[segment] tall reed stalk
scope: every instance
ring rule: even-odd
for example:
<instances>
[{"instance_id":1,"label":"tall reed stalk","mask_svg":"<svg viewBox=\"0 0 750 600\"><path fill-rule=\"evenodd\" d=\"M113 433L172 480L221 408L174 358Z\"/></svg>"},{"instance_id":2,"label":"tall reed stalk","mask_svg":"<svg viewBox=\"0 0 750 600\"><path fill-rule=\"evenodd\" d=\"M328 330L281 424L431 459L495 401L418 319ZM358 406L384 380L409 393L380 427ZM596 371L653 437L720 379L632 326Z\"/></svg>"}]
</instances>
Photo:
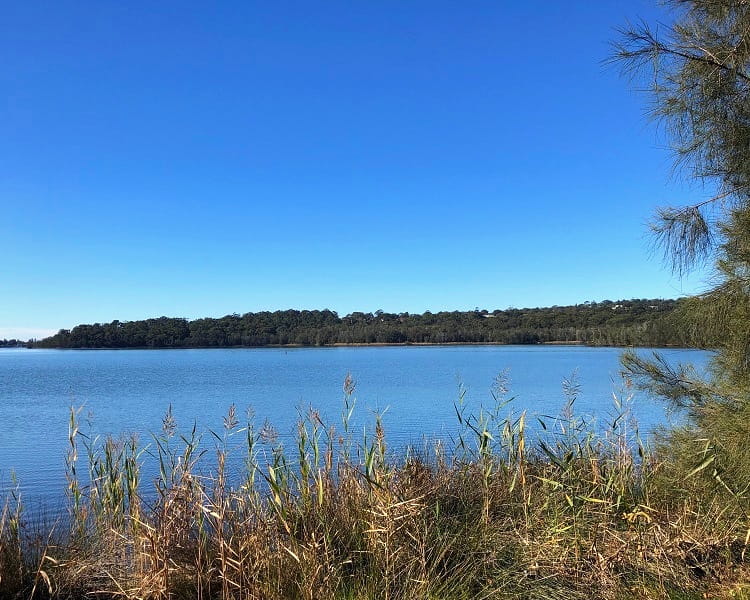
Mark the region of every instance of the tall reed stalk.
<instances>
[{"instance_id":1,"label":"tall reed stalk","mask_svg":"<svg viewBox=\"0 0 750 600\"><path fill-rule=\"evenodd\" d=\"M628 412L628 397L615 396L615 413L607 427L594 428L574 413L579 388L572 382L565 385L566 401L560 416L534 418L514 410L504 377L497 380L490 407L469 413L463 388L456 403L457 431L451 446L440 440L427 452L395 452L388 444L385 420L379 414L359 442L352 428L355 382L346 376L340 424L326 424L315 410L301 411L292 446L286 449L269 423L256 428L252 414L241 424L235 405L230 406L220 429L202 437L194 426L182 435L170 407L150 444L142 447L136 437L100 438L80 430L77 410L71 410L67 458L69 527L62 539L49 538L34 555L26 535L19 487L11 489L0 515L0 593L5 597L239 600L297 598L383 599L556 598L744 598L740 584L747 572L748 498L740 491L696 484L705 473L693 473L677 488L668 461L642 442ZM143 481L148 463L155 465L153 487Z\"/></svg>"}]
</instances>

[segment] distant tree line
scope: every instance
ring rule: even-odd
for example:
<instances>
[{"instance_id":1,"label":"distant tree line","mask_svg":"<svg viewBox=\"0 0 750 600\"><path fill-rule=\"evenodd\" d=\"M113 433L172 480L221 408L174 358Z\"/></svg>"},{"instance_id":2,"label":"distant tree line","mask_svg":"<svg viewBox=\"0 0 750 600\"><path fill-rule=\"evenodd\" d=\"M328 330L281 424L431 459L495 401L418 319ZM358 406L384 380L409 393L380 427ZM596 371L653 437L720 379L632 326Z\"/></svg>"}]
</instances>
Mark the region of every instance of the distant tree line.
<instances>
[{"instance_id":1,"label":"distant tree line","mask_svg":"<svg viewBox=\"0 0 750 600\"><path fill-rule=\"evenodd\" d=\"M0 347L22 347L27 345L27 342L22 341L14 338L15 339L4 339L0 340Z\"/></svg>"},{"instance_id":2,"label":"distant tree line","mask_svg":"<svg viewBox=\"0 0 750 600\"><path fill-rule=\"evenodd\" d=\"M672 316L679 300L631 300L592 302L577 305L518 309L461 311L415 314L377 311L373 313L355 312L343 317L330 310L290 310L227 315L221 318L188 319L163 317L136 321L115 321L105 324L81 325L28 345L39 348L131 348L248 347L279 345L321 346L337 344L431 344L466 343L527 344L566 342L596 345L700 346L710 344L683 328Z\"/></svg>"}]
</instances>

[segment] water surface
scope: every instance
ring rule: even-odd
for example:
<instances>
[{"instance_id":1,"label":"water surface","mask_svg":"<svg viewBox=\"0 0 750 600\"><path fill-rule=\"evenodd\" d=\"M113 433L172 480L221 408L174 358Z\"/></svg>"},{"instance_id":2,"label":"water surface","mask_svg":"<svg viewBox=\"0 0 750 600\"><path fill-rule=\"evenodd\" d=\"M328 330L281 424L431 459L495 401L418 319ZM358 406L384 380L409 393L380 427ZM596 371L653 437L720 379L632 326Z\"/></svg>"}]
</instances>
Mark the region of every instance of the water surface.
<instances>
[{"instance_id":1,"label":"water surface","mask_svg":"<svg viewBox=\"0 0 750 600\"><path fill-rule=\"evenodd\" d=\"M300 413L314 406L327 421L339 422L342 406L342 382L349 372L356 382L354 427L358 430L380 411L391 445L418 443L424 437L447 436L456 430L455 403L463 389L468 410L476 411L480 404L492 404L491 390L498 374L507 373L513 408L535 415L557 415L565 403L562 381L575 375L581 390L575 405L577 412L602 424L613 415L613 393L622 399L630 396L619 375L619 349L576 346L433 346L425 347L357 347L278 349L118 350L0 350L0 477L6 484L13 468L27 496L60 495L65 487L64 468L70 406L83 407L79 417L101 435L138 431L144 443L149 442L149 432L158 431L169 404L181 431L189 430L195 422L199 431L222 430L222 417L233 403L242 422L249 407L258 425L271 421L283 440L293 432ZM644 432L678 417L667 413L663 404L636 392L631 399L633 412ZM670 349L662 352L672 361L706 366L708 352Z\"/></svg>"}]
</instances>

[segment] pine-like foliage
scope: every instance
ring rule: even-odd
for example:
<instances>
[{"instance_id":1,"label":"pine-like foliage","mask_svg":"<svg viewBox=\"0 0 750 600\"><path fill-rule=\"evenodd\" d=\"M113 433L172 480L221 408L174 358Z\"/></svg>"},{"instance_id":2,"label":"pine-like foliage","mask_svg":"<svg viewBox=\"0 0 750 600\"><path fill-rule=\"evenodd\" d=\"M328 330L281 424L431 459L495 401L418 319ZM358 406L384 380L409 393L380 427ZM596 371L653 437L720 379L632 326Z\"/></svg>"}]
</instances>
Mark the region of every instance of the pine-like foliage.
<instances>
[{"instance_id":1,"label":"pine-like foliage","mask_svg":"<svg viewBox=\"0 0 750 600\"><path fill-rule=\"evenodd\" d=\"M682 274L704 261L712 261L714 278L708 291L683 303L680 312L685 328L713 340L717 350L710 379L702 380L688 369L671 369L662 362L628 354L623 359L626 370L643 384L689 411L690 423L685 429L671 433L668 440L680 458L697 466L684 465L692 476L704 473L715 486L732 492L735 497L744 497L750 480L750 370L750 3L745 0L675 0L669 3L675 12L673 25L657 30L645 23L621 31L614 58L632 76L643 79L652 102L652 115L662 123L672 143L679 171L716 192L698 204L659 209L653 230L675 272Z\"/></svg>"}]
</instances>

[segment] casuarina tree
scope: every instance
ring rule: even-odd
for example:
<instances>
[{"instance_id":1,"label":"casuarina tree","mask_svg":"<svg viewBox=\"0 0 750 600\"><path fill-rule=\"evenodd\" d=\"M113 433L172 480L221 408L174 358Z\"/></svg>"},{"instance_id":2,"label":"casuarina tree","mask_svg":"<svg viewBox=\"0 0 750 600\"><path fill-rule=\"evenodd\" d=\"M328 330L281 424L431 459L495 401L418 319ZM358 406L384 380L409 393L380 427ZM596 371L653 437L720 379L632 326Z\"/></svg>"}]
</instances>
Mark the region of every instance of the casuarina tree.
<instances>
[{"instance_id":1,"label":"casuarina tree","mask_svg":"<svg viewBox=\"0 0 750 600\"><path fill-rule=\"evenodd\" d=\"M683 460L693 460L692 475L705 474L718 486L743 495L750 480L750 274L750 3L746 0L674 0L668 3L675 19L667 26L643 23L620 30L613 58L648 93L654 118L662 124L672 146L678 172L703 184L700 189L711 190L698 202L658 209L652 227L670 265L680 276L707 263L710 271L708 290L684 301L679 312L680 323L716 349L709 378L698 377L690 367L672 367L657 356L647 359L629 352L622 359L627 372L644 385L687 411L688 425L672 432L669 439Z\"/></svg>"}]
</instances>

